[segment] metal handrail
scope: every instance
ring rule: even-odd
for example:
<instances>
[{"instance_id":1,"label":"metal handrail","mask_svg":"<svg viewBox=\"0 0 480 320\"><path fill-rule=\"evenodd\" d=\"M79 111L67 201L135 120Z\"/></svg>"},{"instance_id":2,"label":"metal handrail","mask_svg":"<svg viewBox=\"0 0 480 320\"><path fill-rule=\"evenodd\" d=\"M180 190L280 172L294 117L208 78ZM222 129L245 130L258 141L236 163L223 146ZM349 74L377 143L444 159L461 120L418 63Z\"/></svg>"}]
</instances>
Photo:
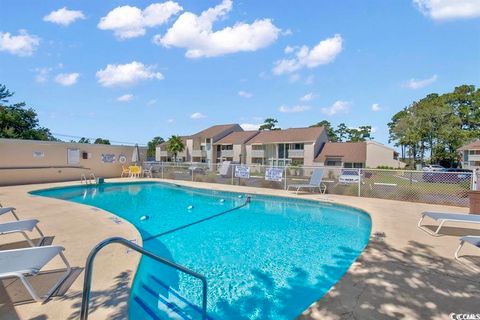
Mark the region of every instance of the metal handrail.
<instances>
[{"instance_id":1,"label":"metal handrail","mask_svg":"<svg viewBox=\"0 0 480 320\"><path fill-rule=\"evenodd\" d=\"M115 243L121 244L159 262L199 279L202 283L202 320L206 320L207 316L207 282L205 276L202 275L185 267L166 259L156 255L150 252L126 239L119 237L112 237L104 240L95 246L91 251L86 261L84 283L83 288L81 309L80 320L88 320L89 303L91 288L92 270L94 258L101 249L110 244Z\"/></svg>"}]
</instances>

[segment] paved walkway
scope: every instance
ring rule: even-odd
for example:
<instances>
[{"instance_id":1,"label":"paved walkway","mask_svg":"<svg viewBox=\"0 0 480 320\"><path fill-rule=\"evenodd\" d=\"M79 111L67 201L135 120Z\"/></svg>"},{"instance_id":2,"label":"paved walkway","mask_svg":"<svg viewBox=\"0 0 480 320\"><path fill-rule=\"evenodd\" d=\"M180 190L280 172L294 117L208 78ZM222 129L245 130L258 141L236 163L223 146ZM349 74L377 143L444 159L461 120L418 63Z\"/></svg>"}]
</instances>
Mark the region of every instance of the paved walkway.
<instances>
[{"instance_id":1,"label":"paved walkway","mask_svg":"<svg viewBox=\"0 0 480 320\"><path fill-rule=\"evenodd\" d=\"M194 182L170 181L178 184L212 189L304 198L350 205L367 211L372 219L372 237L366 249L343 277L322 299L315 303L301 315L300 319L449 319L449 313L480 313L479 299L480 295L480 251L471 247L465 247L463 264L453 259L453 253L458 245L458 236L465 234L480 234L480 229L467 229L465 225L453 225L445 230L445 236L433 237L416 228L420 212L427 210L466 212L466 208L422 204L376 199L328 195L293 195L284 191ZM116 223L112 214L98 209L69 202L30 196L27 192L31 190L78 183L59 183L0 188L0 204L16 206L22 218L38 218L44 231L49 235L56 235L52 243L64 245L66 254L73 266L82 267L90 249L101 240L109 236L118 235L130 239L139 238L138 232L127 222ZM97 268L103 271L95 273L95 281L92 319L125 319L129 289L138 259L132 254L126 254L125 249L113 246L98 257ZM6 299L5 290L0 286L0 314L2 319L78 319L79 302L83 273L81 273L64 296L55 298L45 305L34 303L13 306L10 298ZM2 243L12 242L10 238L1 238ZM129 179L114 179L108 181L125 181ZM7 217L0 217L4 221Z\"/></svg>"}]
</instances>

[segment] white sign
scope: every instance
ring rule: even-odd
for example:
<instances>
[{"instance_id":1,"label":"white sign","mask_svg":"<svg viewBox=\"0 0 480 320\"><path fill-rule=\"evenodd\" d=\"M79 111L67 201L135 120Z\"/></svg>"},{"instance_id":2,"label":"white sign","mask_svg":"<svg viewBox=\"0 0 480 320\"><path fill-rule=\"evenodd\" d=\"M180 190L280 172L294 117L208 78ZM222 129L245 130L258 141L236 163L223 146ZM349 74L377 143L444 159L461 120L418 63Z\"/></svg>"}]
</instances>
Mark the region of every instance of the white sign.
<instances>
[{"instance_id":1,"label":"white sign","mask_svg":"<svg viewBox=\"0 0 480 320\"><path fill-rule=\"evenodd\" d=\"M235 167L235 177L238 178L242 178L246 179L250 178L250 167L242 165L239 165Z\"/></svg>"},{"instance_id":2,"label":"white sign","mask_svg":"<svg viewBox=\"0 0 480 320\"><path fill-rule=\"evenodd\" d=\"M34 151L33 154L33 158L44 158L45 156L44 152L40 151Z\"/></svg>"},{"instance_id":3,"label":"white sign","mask_svg":"<svg viewBox=\"0 0 480 320\"><path fill-rule=\"evenodd\" d=\"M80 162L80 150L78 149L69 149L71 148L67 149L67 163L70 164L79 164Z\"/></svg>"},{"instance_id":4,"label":"white sign","mask_svg":"<svg viewBox=\"0 0 480 320\"><path fill-rule=\"evenodd\" d=\"M115 163L115 154L103 154L102 153L101 158L102 163Z\"/></svg>"},{"instance_id":5,"label":"white sign","mask_svg":"<svg viewBox=\"0 0 480 320\"><path fill-rule=\"evenodd\" d=\"M283 169L281 168L266 168L265 175L265 180L272 181L282 181L283 173Z\"/></svg>"}]
</instances>

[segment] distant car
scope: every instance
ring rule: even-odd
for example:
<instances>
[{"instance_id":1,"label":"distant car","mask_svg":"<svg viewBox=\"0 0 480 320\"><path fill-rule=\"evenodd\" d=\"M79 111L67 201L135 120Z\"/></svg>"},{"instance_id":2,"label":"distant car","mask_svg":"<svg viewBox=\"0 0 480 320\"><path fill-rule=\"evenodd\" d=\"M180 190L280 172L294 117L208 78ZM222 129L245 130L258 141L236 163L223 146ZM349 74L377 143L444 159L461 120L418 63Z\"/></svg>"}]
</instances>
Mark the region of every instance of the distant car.
<instances>
[{"instance_id":1,"label":"distant car","mask_svg":"<svg viewBox=\"0 0 480 320\"><path fill-rule=\"evenodd\" d=\"M358 170L350 169L352 170L345 169L347 170L343 169L341 174L339 178L339 183L342 184L354 184L359 182L361 175L360 177L359 172Z\"/></svg>"},{"instance_id":2,"label":"distant car","mask_svg":"<svg viewBox=\"0 0 480 320\"><path fill-rule=\"evenodd\" d=\"M443 166L439 165L432 164L430 165L425 166L421 169L424 171L442 171L446 169Z\"/></svg>"},{"instance_id":3,"label":"distant car","mask_svg":"<svg viewBox=\"0 0 480 320\"><path fill-rule=\"evenodd\" d=\"M450 183L454 184L471 181L470 180L474 171L468 169L450 168L444 169L440 171L429 171L423 173L423 179L425 182L438 183Z\"/></svg>"},{"instance_id":4,"label":"distant car","mask_svg":"<svg viewBox=\"0 0 480 320\"><path fill-rule=\"evenodd\" d=\"M192 173L201 174L205 174L205 169L203 167L199 166L198 166L193 165L188 168Z\"/></svg>"}]
</instances>

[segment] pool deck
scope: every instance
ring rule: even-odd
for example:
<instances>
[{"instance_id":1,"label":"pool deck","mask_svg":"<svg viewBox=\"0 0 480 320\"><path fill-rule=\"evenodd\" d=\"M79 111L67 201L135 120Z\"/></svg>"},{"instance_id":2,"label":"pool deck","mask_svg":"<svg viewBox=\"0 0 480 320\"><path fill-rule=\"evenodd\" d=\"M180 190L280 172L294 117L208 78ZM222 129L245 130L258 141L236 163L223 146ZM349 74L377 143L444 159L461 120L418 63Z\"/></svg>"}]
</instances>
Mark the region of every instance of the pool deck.
<instances>
[{"instance_id":1,"label":"pool deck","mask_svg":"<svg viewBox=\"0 0 480 320\"><path fill-rule=\"evenodd\" d=\"M463 213L467 212L467 208L454 207L345 196L309 194L295 195L287 191L195 182L162 180L180 185L210 189L307 199L347 205L364 210L370 214L372 221L372 232L369 244L345 275L322 299L310 306L299 318L303 320L312 319L450 319L449 313L480 313L480 278L480 250L467 245L462 252L462 264L453 258L460 235L480 235L480 229L469 229L468 225L452 224L445 228L442 237L432 237L416 227L421 211L445 211ZM29 195L28 191L60 186L78 185L78 182L68 182L6 187L0 187L0 203L5 206L15 206L21 219L36 218L40 220L40 227L47 236L54 236L53 243L66 247L65 255L73 267L83 268L88 254L92 247L100 241L111 236L120 236L141 242L138 232L131 224L103 210L79 204L53 199ZM116 244L99 253L95 266L90 319L125 319L126 315L128 294L139 257ZM4 281L0 288L0 319L78 319L83 277L82 269L77 269L77 277L63 297L55 297L46 304L34 303L14 304L23 294L20 285ZM20 241L22 237L18 236L3 236L0 243L0 250L11 246L10 242ZM50 279L34 282L42 289ZM108 182L131 181L130 179L109 179ZM0 216L0 222L11 220L11 216ZM134 181L163 181L159 179L138 179ZM51 264L52 269L61 265Z\"/></svg>"}]
</instances>

